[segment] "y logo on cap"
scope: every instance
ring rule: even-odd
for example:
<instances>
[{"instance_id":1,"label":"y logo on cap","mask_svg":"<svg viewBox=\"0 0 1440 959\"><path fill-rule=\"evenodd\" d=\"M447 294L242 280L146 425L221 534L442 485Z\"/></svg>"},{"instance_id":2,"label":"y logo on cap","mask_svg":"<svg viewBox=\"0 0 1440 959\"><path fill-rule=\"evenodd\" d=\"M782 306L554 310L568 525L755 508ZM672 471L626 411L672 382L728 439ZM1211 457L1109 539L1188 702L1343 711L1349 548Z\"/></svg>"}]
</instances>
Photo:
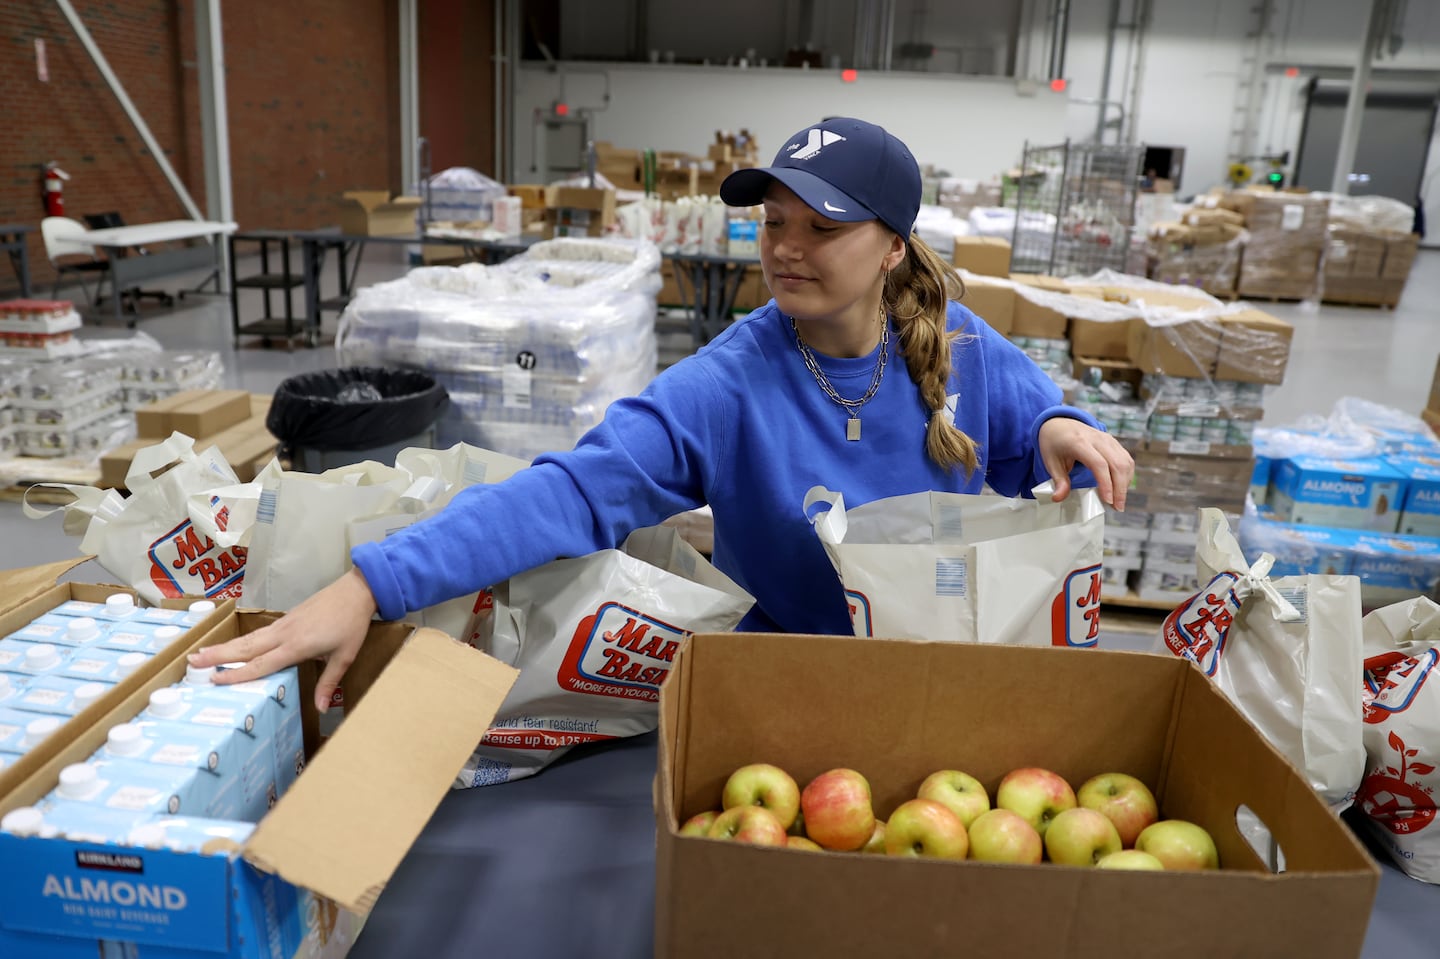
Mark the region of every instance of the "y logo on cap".
<instances>
[{"instance_id":1,"label":"y logo on cap","mask_svg":"<svg viewBox=\"0 0 1440 959\"><path fill-rule=\"evenodd\" d=\"M820 153L822 148L836 142L845 140L845 138L833 132L816 129L811 129L808 134L807 143L792 154L792 159L804 160L812 158Z\"/></svg>"}]
</instances>

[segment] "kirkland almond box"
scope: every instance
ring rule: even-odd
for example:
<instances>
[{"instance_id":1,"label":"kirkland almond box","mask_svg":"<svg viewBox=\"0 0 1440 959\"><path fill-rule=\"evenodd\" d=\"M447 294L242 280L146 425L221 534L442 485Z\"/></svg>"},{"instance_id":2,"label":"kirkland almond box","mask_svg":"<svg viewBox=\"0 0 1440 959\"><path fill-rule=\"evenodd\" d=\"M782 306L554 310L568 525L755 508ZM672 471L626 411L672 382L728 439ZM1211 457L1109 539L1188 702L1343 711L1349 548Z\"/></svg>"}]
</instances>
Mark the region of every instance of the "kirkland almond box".
<instances>
[{"instance_id":1,"label":"kirkland almond box","mask_svg":"<svg viewBox=\"0 0 1440 959\"><path fill-rule=\"evenodd\" d=\"M1276 462L1272 469L1270 504L1281 521L1300 524L1357 529L1375 532L1396 532L1406 489L1406 478L1380 457L1337 459L1313 456L1296 456Z\"/></svg>"},{"instance_id":2,"label":"kirkland almond box","mask_svg":"<svg viewBox=\"0 0 1440 959\"><path fill-rule=\"evenodd\" d=\"M656 957L804 956L834 959L935 956L1055 959L1290 957L1359 957L1379 880L1378 869L1349 829L1198 668L1181 659L1129 652L753 634L701 634L688 640L661 691L656 807ZM730 772L755 761L777 764L802 784L829 768L851 767L869 778L876 816L886 818L932 771L965 769L993 792L1004 773L1023 766L1047 767L1075 784L1101 772L1128 771L1152 787L1163 815L1197 822L1215 837L1222 869L1206 872L1142 872L933 860L756 846L679 834L681 822L715 806ZM1236 818L1242 806L1254 812L1278 841L1287 871L1273 872L1242 836Z\"/></svg>"}]
</instances>

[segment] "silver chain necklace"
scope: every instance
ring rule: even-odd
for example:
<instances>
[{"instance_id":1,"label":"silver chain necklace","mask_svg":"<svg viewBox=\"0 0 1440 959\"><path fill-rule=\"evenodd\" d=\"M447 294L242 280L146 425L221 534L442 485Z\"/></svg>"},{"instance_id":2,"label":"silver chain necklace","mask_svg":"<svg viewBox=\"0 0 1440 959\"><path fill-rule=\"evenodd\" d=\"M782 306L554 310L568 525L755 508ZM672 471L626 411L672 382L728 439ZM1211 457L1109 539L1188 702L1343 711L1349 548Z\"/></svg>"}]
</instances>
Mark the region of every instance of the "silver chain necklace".
<instances>
[{"instance_id":1,"label":"silver chain necklace","mask_svg":"<svg viewBox=\"0 0 1440 959\"><path fill-rule=\"evenodd\" d=\"M861 440L860 411L877 393L882 381L888 357L888 347L890 338L889 325L885 320L883 304L881 310L882 333L879 348L879 357L868 388L860 398L851 400L841 396L821 369L813 352L801 336L795 318L790 318L797 345L806 366L824 393L835 403L847 412L846 439L853 442Z\"/></svg>"}]
</instances>

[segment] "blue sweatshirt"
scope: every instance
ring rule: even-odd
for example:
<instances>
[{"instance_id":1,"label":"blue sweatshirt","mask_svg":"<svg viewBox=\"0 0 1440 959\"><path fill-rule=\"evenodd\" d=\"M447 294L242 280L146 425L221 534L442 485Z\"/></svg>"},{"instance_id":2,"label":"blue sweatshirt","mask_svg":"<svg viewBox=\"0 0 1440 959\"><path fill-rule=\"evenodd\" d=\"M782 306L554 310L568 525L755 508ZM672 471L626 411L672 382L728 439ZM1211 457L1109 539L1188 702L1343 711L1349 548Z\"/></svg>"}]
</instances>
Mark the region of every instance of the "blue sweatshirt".
<instances>
[{"instance_id":1,"label":"blue sweatshirt","mask_svg":"<svg viewBox=\"0 0 1440 959\"><path fill-rule=\"evenodd\" d=\"M630 532L708 503L714 512L714 564L755 597L757 604L740 628L836 634L853 632L838 576L802 510L803 496L816 483L840 491L848 505L929 490L978 493L985 482L1004 496L1023 495L1048 477L1035 445L1041 423L1059 414L1099 426L1089 414L1060 404L1061 391L1023 352L958 303L949 303L948 324L966 335L955 342L950 393L957 426L977 442L980 465L973 475L939 468L925 454L928 415L901 355L893 328L886 371L876 396L862 409L862 439L846 440L847 413L824 393L804 363L789 321L772 302L732 325L697 353L663 372L639 395L612 403L604 420L568 452L547 454L505 482L467 488L439 515L351 552L387 620L486 587L556 558L580 556L621 544ZM862 358L815 357L838 394L849 399L865 394L878 357L878 350ZM1095 481L1079 467L1072 478L1082 487Z\"/></svg>"}]
</instances>

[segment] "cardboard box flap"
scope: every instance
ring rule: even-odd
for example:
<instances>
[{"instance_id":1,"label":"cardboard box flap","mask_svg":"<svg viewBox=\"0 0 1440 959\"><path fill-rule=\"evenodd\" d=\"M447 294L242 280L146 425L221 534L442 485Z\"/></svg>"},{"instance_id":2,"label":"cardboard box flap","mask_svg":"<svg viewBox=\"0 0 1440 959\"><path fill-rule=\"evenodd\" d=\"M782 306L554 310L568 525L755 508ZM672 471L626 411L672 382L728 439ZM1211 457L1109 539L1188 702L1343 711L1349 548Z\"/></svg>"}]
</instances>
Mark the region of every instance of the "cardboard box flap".
<instances>
[{"instance_id":1,"label":"cardboard box flap","mask_svg":"<svg viewBox=\"0 0 1440 959\"><path fill-rule=\"evenodd\" d=\"M92 558L87 555L42 565L5 570L0 570L0 612L19 606L56 585L60 577L70 570Z\"/></svg>"},{"instance_id":2,"label":"cardboard box flap","mask_svg":"<svg viewBox=\"0 0 1440 959\"><path fill-rule=\"evenodd\" d=\"M419 629L393 659L300 778L258 826L245 851L245 858L257 867L327 897L357 914L366 914L452 784L459 769L481 739L519 672L435 629Z\"/></svg>"}]
</instances>

